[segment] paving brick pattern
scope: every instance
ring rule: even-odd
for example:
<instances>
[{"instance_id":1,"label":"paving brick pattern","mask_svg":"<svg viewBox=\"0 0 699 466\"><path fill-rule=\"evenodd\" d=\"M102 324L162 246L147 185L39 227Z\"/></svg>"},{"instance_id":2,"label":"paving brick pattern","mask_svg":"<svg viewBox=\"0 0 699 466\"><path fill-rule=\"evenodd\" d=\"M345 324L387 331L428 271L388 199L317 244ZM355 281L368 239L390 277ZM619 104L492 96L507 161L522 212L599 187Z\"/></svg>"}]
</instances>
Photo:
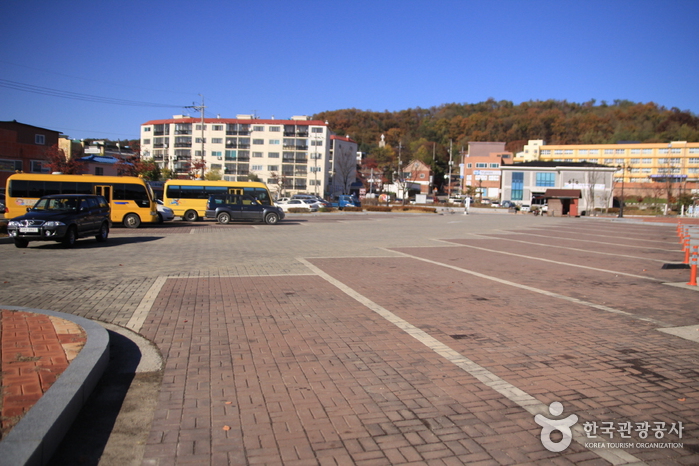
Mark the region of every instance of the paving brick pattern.
<instances>
[{"instance_id":1,"label":"paving brick pattern","mask_svg":"<svg viewBox=\"0 0 699 466\"><path fill-rule=\"evenodd\" d=\"M86 334L77 324L58 318L36 313L7 310L0 310L0 342L2 350L1 376L2 386L2 433L6 435L53 384L79 352L86 340Z\"/></svg>"},{"instance_id":2,"label":"paving brick pattern","mask_svg":"<svg viewBox=\"0 0 699 466\"><path fill-rule=\"evenodd\" d=\"M518 390L544 406L556 400L583 422L683 423L683 437L667 432L664 441L684 443L680 448L625 448L626 464L699 464L699 380L696 368L697 342L658 332L658 328L697 325L697 291L663 284L687 282L688 270L662 269L663 264L682 260L674 224L654 225L631 221L549 218L520 215L342 215L296 216L276 226L254 225L178 224L139 231L116 230L106 247L79 244L81 259L51 246L7 254L15 274L1 275L8 304L53 304L61 310L135 328L159 347L165 360L163 383L142 464L147 465L195 464L384 465L421 464L610 464L610 456L586 446L580 437L561 453L548 452L540 440L541 428L517 399ZM21 281L40 260L53 280L38 276L40 292ZM445 357L445 350L468 359L476 370L469 373ZM495 381L486 384L476 371Z\"/></svg>"}]
</instances>

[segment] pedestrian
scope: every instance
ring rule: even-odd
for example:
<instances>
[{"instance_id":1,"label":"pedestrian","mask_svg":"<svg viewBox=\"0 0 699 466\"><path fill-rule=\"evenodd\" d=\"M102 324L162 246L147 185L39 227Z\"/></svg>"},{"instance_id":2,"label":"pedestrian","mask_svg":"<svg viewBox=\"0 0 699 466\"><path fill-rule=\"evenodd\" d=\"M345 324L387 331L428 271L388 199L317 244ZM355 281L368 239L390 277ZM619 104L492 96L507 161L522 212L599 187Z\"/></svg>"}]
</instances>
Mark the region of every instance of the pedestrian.
<instances>
[{"instance_id":1,"label":"pedestrian","mask_svg":"<svg viewBox=\"0 0 699 466\"><path fill-rule=\"evenodd\" d=\"M471 200L469 196L467 196L464 200L464 215L468 215L469 213L470 206Z\"/></svg>"}]
</instances>

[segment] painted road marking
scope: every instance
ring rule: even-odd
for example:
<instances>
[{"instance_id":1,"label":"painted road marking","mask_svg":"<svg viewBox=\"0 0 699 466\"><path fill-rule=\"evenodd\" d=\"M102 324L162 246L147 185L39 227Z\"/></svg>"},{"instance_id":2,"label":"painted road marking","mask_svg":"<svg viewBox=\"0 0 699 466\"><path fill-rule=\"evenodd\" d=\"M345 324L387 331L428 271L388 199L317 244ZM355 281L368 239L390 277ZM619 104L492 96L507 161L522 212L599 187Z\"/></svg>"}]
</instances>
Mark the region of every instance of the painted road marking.
<instances>
[{"instance_id":1,"label":"painted road marking","mask_svg":"<svg viewBox=\"0 0 699 466\"><path fill-rule=\"evenodd\" d=\"M306 260L299 257L298 260L304 264L317 275L336 287L343 292L420 342L428 348L471 375L484 384L533 415L539 414L548 415L548 406L522 390L506 381L418 328L389 311L323 271ZM622 450L609 448L589 450L615 465L628 464L644 464L641 460ZM575 432L574 440L584 446L586 437L582 426L578 424L571 429Z\"/></svg>"}]
</instances>

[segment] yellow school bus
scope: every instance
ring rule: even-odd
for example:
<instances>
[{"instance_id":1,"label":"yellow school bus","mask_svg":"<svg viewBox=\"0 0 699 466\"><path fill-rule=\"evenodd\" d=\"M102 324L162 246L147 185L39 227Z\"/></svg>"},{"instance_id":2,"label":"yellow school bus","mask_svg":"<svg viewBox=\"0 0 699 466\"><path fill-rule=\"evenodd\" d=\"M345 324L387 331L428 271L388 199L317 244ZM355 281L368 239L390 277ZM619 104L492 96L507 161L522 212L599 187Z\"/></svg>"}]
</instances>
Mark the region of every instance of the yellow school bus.
<instances>
[{"instance_id":1,"label":"yellow school bus","mask_svg":"<svg viewBox=\"0 0 699 466\"><path fill-rule=\"evenodd\" d=\"M243 182L218 180L214 181L198 180L178 180L174 179L166 181L163 192L163 203L174 211L175 216L178 216L187 221L196 221L205 217L206 206L209 196L213 194L245 194L254 197L263 205L272 205L272 198L266 185L261 182Z\"/></svg>"},{"instance_id":2,"label":"yellow school bus","mask_svg":"<svg viewBox=\"0 0 699 466\"><path fill-rule=\"evenodd\" d=\"M32 207L41 196L52 194L96 194L104 196L109 202L111 209L111 219L113 223L120 223L129 228L137 228L143 223L158 223L157 205L151 189L143 179L137 177L113 176L47 174L17 173L10 176L7 181L6 192L6 218L12 218L25 214L28 207Z\"/></svg>"}]
</instances>

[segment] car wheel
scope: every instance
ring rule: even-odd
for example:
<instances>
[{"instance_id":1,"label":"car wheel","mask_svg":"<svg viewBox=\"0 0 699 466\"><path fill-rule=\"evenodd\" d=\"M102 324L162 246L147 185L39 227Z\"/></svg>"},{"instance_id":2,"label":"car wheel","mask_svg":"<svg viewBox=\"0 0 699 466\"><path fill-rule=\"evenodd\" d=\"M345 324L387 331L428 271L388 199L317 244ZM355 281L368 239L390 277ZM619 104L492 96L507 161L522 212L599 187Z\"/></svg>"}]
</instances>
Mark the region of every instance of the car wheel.
<instances>
[{"instance_id":1,"label":"car wheel","mask_svg":"<svg viewBox=\"0 0 699 466\"><path fill-rule=\"evenodd\" d=\"M164 220L162 215L159 211L158 214L158 219L157 223L159 224L163 224L164 222Z\"/></svg>"},{"instance_id":2,"label":"car wheel","mask_svg":"<svg viewBox=\"0 0 699 466\"><path fill-rule=\"evenodd\" d=\"M125 227L134 229L139 227L141 223L140 217L136 214L131 213L126 215L123 220L123 223Z\"/></svg>"},{"instance_id":3,"label":"car wheel","mask_svg":"<svg viewBox=\"0 0 699 466\"><path fill-rule=\"evenodd\" d=\"M265 223L272 225L277 224L279 219L278 215L275 213L268 213L265 217Z\"/></svg>"},{"instance_id":4,"label":"car wheel","mask_svg":"<svg viewBox=\"0 0 699 466\"><path fill-rule=\"evenodd\" d=\"M184 216L184 220L192 222L196 221L200 218L199 217L198 213L194 210L189 210L185 212Z\"/></svg>"},{"instance_id":5,"label":"car wheel","mask_svg":"<svg viewBox=\"0 0 699 466\"><path fill-rule=\"evenodd\" d=\"M73 247L77 239L77 231L75 227L71 226L66 233L65 237L63 239L62 243L64 247L68 248Z\"/></svg>"},{"instance_id":6,"label":"car wheel","mask_svg":"<svg viewBox=\"0 0 699 466\"><path fill-rule=\"evenodd\" d=\"M217 217L217 221L222 224L229 224L231 220L231 217L229 213L225 212L221 212Z\"/></svg>"},{"instance_id":7,"label":"car wheel","mask_svg":"<svg viewBox=\"0 0 699 466\"><path fill-rule=\"evenodd\" d=\"M15 247L20 248L27 248L28 244L28 240L23 239L19 238L15 238L14 241Z\"/></svg>"},{"instance_id":8,"label":"car wheel","mask_svg":"<svg viewBox=\"0 0 699 466\"><path fill-rule=\"evenodd\" d=\"M108 237L109 231L109 227L106 221L101 226L99 231L96 237L97 242L106 242Z\"/></svg>"}]
</instances>

